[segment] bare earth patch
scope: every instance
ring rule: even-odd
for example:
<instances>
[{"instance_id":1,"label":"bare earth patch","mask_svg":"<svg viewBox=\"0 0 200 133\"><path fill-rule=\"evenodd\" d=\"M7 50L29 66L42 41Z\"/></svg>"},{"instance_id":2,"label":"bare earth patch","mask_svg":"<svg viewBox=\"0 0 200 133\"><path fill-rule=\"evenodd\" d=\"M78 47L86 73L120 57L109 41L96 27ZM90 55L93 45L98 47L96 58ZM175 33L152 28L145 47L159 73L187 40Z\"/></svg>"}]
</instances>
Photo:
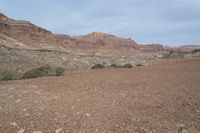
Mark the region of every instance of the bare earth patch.
<instances>
[{"instance_id":1,"label":"bare earth patch","mask_svg":"<svg viewBox=\"0 0 200 133\"><path fill-rule=\"evenodd\" d=\"M28 80L0 82L0 133L11 133L19 131L30 133L34 131L42 131L43 133L64 132L145 132L149 133L158 132L171 132L200 131L200 59L194 60L172 60L156 62L151 65L137 68L125 69L112 69L92 70L74 71L68 72L62 77L48 77Z\"/></svg>"}]
</instances>

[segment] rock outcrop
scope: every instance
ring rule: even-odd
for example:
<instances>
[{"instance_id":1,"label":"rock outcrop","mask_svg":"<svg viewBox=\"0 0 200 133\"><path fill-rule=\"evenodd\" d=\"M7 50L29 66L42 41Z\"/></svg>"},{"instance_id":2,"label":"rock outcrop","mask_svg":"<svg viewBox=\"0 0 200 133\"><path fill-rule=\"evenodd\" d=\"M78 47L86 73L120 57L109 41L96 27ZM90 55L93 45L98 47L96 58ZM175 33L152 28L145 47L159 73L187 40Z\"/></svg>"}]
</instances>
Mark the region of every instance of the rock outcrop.
<instances>
[{"instance_id":1,"label":"rock outcrop","mask_svg":"<svg viewBox=\"0 0 200 133\"><path fill-rule=\"evenodd\" d=\"M128 39L114 36L110 34L99 32L94 32L87 35L77 36L72 37L68 35L55 34L43 28L37 26L28 21L18 20L11 19L4 15L5 14L0 13L0 45L4 45L8 47L22 49L35 49L52 50L82 54L91 55L117 56L128 56L149 55L153 55L162 54L170 51L169 48L164 47L158 44L146 45L140 45L136 43L136 42L129 38Z\"/></svg>"}]
</instances>

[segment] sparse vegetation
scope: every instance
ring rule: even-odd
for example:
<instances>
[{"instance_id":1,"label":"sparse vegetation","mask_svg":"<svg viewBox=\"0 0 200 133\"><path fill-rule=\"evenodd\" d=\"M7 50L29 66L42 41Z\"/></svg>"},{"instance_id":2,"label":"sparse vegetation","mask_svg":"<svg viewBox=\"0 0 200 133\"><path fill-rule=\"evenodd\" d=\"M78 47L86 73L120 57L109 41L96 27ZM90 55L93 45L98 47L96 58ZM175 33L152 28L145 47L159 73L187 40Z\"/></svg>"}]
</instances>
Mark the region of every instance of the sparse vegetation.
<instances>
[{"instance_id":1,"label":"sparse vegetation","mask_svg":"<svg viewBox=\"0 0 200 133\"><path fill-rule=\"evenodd\" d=\"M64 75L64 70L65 72L64 68L55 68L48 66L44 66L40 67L32 69L29 71L25 73L24 74L22 77L22 79L28 79L40 77L49 76L60 76Z\"/></svg>"},{"instance_id":2,"label":"sparse vegetation","mask_svg":"<svg viewBox=\"0 0 200 133\"><path fill-rule=\"evenodd\" d=\"M134 65L127 63L129 64L121 65L112 64L110 67L117 68L132 68L133 66Z\"/></svg>"},{"instance_id":3,"label":"sparse vegetation","mask_svg":"<svg viewBox=\"0 0 200 133\"><path fill-rule=\"evenodd\" d=\"M132 68L134 66L131 64L126 64L122 67L125 68Z\"/></svg>"},{"instance_id":4,"label":"sparse vegetation","mask_svg":"<svg viewBox=\"0 0 200 133\"><path fill-rule=\"evenodd\" d=\"M139 67L144 66L144 64L140 63L135 66Z\"/></svg>"},{"instance_id":5,"label":"sparse vegetation","mask_svg":"<svg viewBox=\"0 0 200 133\"><path fill-rule=\"evenodd\" d=\"M0 69L0 81L5 80L12 80L16 79L16 72L13 70L6 69L2 69L1 71Z\"/></svg>"},{"instance_id":6,"label":"sparse vegetation","mask_svg":"<svg viewBox=\"0 0 200 133\"><path fill-rule=\"evenodd\" d=\"M186 58L187 55L192 53L193 55L193 51L195 54L195 50L190 52L186 52L178 50L179 51L169 51L171 52L163 55L163 59L182 59Z\"/></svg>"},{"instance_id":7,"label":"sparse vegetation","mask_svg":"<svg viewBox=\"0 0 200 133\"><path fill-rule=\"evenodd\" d=\"M192 54L199 53L200 51L200 49L196 49L191 52Z\"/></svg>"},{"instance_id":8,"label":"sparse vegetation","mask_svg":"<svg viewBox=\"0 0 200 133\"><path fill-rule=\"evenodd\" d=\"M170 59L171 55L172 54L164 54L162 58L165 59Z\"/></svg>"},{"instance_id":9,"label":"sparse vegetation","mask_svg":"<svg viewBox=\"0 0 200 133\"><path fill-rule=\"evenodd\" d=\"M65 71L65 69L60 67L56 68L55 67L56 76L63 76Z\"/></svg>"},{"instance_id":10,"label":"sparse vegetation","mask_svg":"<svg viewBox=\"0 0 200 133\"><path fill-rule=\"evenodd\" d=\"M113 64L109 67L118 68L120 66L115 65L117 64Z\"/></svg>"},{"instance_id":11,"label":"sparse vegetation","mask_svg":"<svg viewBox=\"0 0 200 133\"><path fill-rule=\"evenodd\" d=\"M94 69L101 69L105 68L105 66L101 64L96 64L91 68Z\"/></svg>"}]
</instances>

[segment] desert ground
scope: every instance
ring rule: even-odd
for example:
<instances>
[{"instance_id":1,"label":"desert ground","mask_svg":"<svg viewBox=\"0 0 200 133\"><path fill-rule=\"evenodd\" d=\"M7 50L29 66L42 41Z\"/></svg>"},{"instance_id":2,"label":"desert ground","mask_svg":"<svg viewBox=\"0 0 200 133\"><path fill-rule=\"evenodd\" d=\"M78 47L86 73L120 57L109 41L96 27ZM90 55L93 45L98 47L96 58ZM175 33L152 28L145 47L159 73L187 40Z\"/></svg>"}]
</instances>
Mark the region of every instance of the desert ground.
<instances>
[{"instance_id":1,"label":"desert ground","mask_svg":"<svg viewBox=\"0 0 200 133\"><path fill-rule=\"evenodd\" d=\"M44 133L81 132L83 133L92 132L124 132L147 133L152 133L156 132L161 133L196 132L200 131L200 59L190 59L186 60L166 60L150 63L146 66L127 69L119 68L92 70L66 71L65 76L59 77L48 77L26 80L6 81L0 82L0 133L14 133L18 132L25 133L31 133L34 131L40 131Z\"/></svg>"}]
</instances>

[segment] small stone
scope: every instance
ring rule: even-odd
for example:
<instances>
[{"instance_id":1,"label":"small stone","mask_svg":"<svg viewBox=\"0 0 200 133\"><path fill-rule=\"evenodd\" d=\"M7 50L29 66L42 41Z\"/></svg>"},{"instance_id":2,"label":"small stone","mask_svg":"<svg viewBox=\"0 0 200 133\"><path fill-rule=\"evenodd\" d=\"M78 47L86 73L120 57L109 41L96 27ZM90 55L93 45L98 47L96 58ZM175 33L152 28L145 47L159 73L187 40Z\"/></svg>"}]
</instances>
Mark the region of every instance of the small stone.
<instances>
[{"instance_id":1,"label":"small stone","mask_svg":"<svg viewBox=\"0 0 200 133\"><path fill-rule=\"evenodd\" d=\"M12 90L10 91L14 90L14 88L10 88L12 87L8 88L8 90Z\"/></svg>"},{"instance_id":2,"label":"small stone","mask_svg":"<svg viewBox=\"0 0 200 133\"><path fill-rule=\"evenodd\" d=\"M182 129L182 133L189 133L189 131L185 129Z\"/></svg>"},{"instance_id":3,"label":"small stone","mask_svg":"<svg viewBox=\"0 0 200 133\"><path fill-rule=\"evenodd\" d=\"M177 131L175 130L170 130L166 133L177 133Z\"/></svg>"},{"instance_id":4,"label":"small stone","mask_svg":"<svg viewBox=\"0 0 200 133\"><path fill-rule=\"evenodd\" d=\"M20 129L20 130L16 132L18 133L24 133L25 131L25 129Z\"/></svg>"},{"instance_id":5,"label":"small stone","mask_svg":"<svg viewBox=\"0 0 200 133\"><path fill-rule=\"evenodd\" d=\"M33 133L42 133L42 131L33 131Z\"/></svg>"},{"instance_id":6,"label":"small stone","mask_svg":"<svg viewBox=\"0 0 200 133\"><path fill-rule=\"evenodd\" d=\"M64 129L60 128L56 130L55 133L62 133L64 131L62 130Z\"/></svg>"},{"instance_id":7,"label":"small stone","mask_svg":"<svg viewBox=\"0 0 200 133\"><path fill-rule=\"evenodd\" d=\"M92 116L88 113L86 113L86 115L87 117Z\"/></svg>"},{"instance_id":8,"label":"small stone","mask_svg":"<svg viewBox=\"0 0 200 133\"><path fill-rule=\"evenodd\" d=\"M24 115L28 117L29 115L30 117L30 114L26 112Z\"/></svg>"},{"instance_id":9,"label":"small stone","mask_svg":"<svg viewBox=\"0 0 200 133\"><path fill-rule=\"evenodd\" d=\"M21 102L21 99L19 99L14 102L17 103Z\"/></svg>"},{"instance_id":10,"label":"small stone","mask_svg":"<svg viewBox=\"0 0 200 133\"><path fill-rule=\"evenodd\" d=\"M190 129L189 127L189 132L192 133L200 133L200 131L198 131L195 127L191 127Z\"/></svg>"},{"instance_id":11,"label":"small stone","mask_svg":"<svg viewBox=\"0 0 200 133\"><path fill-rule=\"evenodd\" d=\"M15 126L17 126L17 123L13 122L14 123L10 123L10 125Z\"/></svg>"},{"instance_id":12,"label":"small stone","mask_svg":"<svg viewBox=\"0 0 200 133\"><path fill-rule=\"evenodd\" d=\"M80 99L76 99L76 101L80 101Z\"/></svg>"}]
</instances>

